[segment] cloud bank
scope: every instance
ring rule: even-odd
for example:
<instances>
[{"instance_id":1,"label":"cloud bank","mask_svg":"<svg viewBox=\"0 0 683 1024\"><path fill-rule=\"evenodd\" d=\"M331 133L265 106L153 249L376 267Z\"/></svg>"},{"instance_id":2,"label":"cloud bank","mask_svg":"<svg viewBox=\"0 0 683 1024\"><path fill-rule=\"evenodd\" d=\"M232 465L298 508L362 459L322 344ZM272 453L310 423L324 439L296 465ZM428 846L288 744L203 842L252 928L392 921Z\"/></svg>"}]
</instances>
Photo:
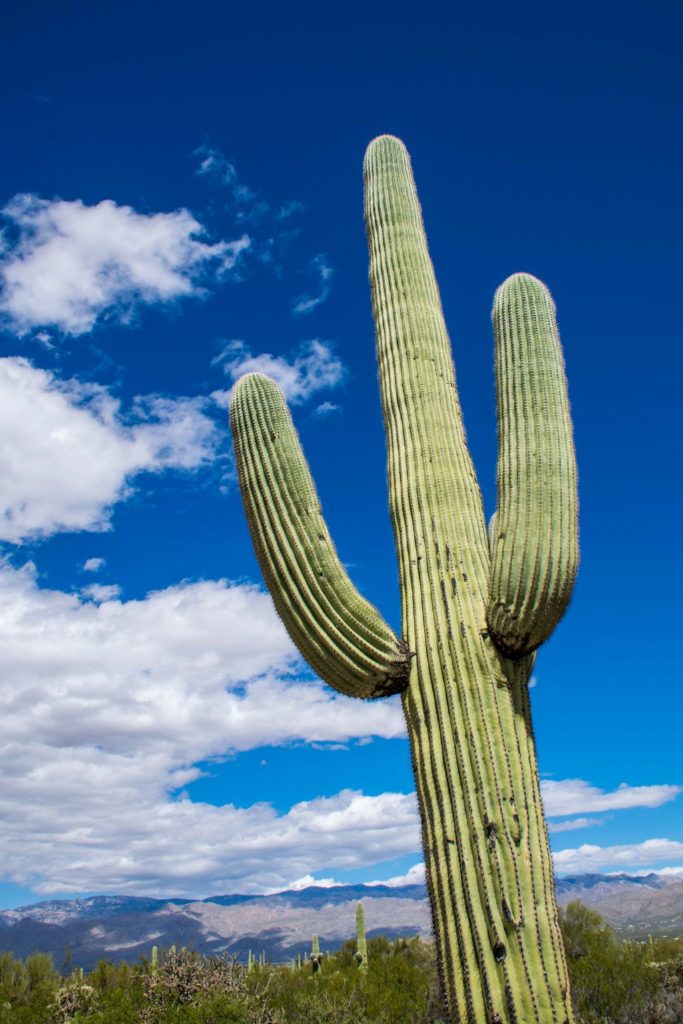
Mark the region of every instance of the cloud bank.
<instances>
[{"instance_id":1,"label":"cloud bank","mask_svg":"<svg viewBox=\"0 0 683 1024\"><path fill-rule=\"evenodd\" d=\"M4 781L0 797L0 860L5 878L43 893L92 890L198 895L221 891L266 891L325 868L352 868L411 852L420 841L414 794L386 793L371 797L352 791L297 804L281 815L266 803L240 808L240 792L227 792L221 808L176 795L201 774L196 764L252 748L295 741L344 742L371 734L388 738L404 736L403 715L398 700L366 703L336 695L317 682L298 679L299 661L268 597L258 587L221 580L184 583L127 603L99 593L100 600L40 588L32 564L19 569L0 564L0 630L4 667L0 685L0 768Z\"/></svg>"},{"instance_id":2,"label":"cloud bank","mask_svg":"<svg viewBox=\"0 0 683 1024\"><path fill-rule=\"evenodd\" d=\"M554 854L555 869L561 874L569 874L599 871L609 868L627 871L646 865L650 866L669 860L680 860L683 856L683 843L667 839L652 838L640 843L608 846L607 847L585 844L578 848L560 851Z\"/></svg>"},{"instance_id":3,"label":"cloud bank","mask_svg":"<svg viewBox=\"0 0 683 1024\"><path fill-rule=\"evenodd\" d=\"M65 381L19 357L0 358L0 477L3 481L0 497L0 539L14 543L69 530L104 530L108 525L113 504L129 493L131 478L142 471L157 473L171 469L194 470L214 459L222 436L215 424L203 411L204 399L139 396L129 417L124 418L120 404L106 388L72 379Z\"/></svg>"},{"instance_id":4,"label":"cloud bank","mask_svg":"<svg viewBox=\"0 0 683 1024\"><path fill-rule=\"evenodd\" d=\"M213 362L223 366L224 371L233 384L243 375L254 372L262 373L272 378L277 384L288 402L293 405L300 405L306 402L321 390L331 390L342 384L346 376L346 371L342 362L333 352L329 344L316 339L304 344L289 358L268 353L254 354L242 341L231 341ZM229 401L231 390L227 392L221 391L215 392L215 397L224 402Z\"/></svg>"},{"instance_id":5,"label":"cloud bank","mask_svg":"<svg viewBox=\"0 0 683 1024\"><path fill-rule=\"evenodd\" d=\"M69 335L80 335L93 329L103 318L129 322L139 305L164 303L202 293L201 283L209 268L218 276L231 270L250 242L247 234L233 241L206 242L204 227L184 208L170 213L143 214L107 199L91 207L80 201L48 200L29 194L16 195L2 211L10 229L11 244L7 244L0 260L0 310L6 325L22 336L37 327L50 327Z\"/></svg>"},{"instance_id":6,"label":"cloud bank","mask_svg":"<svg viewBox=\"0 0 683 1024\"><path fill-rule=\"evenodd\" d=\"M623 782L615 791L606 792L581 779L557 780L542 780L542 790L545 813L550 817L596 812L602 812L640 807L657 807L675 798L683 790L682 786L670 785L630 786Z\"/></svg>"}]
</instances>

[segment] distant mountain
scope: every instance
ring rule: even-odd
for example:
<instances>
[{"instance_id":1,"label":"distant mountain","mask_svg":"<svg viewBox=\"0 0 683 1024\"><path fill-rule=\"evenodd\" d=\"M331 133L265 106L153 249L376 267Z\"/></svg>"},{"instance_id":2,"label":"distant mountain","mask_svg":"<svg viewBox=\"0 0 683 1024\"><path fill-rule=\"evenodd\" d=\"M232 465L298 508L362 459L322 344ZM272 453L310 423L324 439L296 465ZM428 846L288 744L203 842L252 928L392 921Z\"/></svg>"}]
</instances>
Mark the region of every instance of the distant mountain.
<instances>
[{"instance_id":1,"label":"distant mountain","mask_svg":"<svg viewBox=\"0 0 683 1024\"><path fill-rule=\"evenodd\" d=\"M13 910L0 911L0 947L22 957L38 950L52 953L57 967L61 967L69 950L72 964L89 969L101 958L132 961L150 954L152 945L190 948L207 954L234 953L244 959L249 949L256 953L264 951L269 962L285 960L310 950L311 934L319 934L322 949L333 949L355 935L355 912L357 901L363 899L368 935L381 934L392 936L431 935L431 916L424 886L414 885L399 887L354 885L310 888L262 896L235 894L214 896L203 900L171 899L165 900L117 895L47 901ZM683 934L683 881L656 874L641 876L592 874L557 879L557 896L562 905L576 898L593 907L622 935L641 939L650 934Z\"/></svg>"},{"instance_id":2,"label":"distant mountain","mask_svg":"<svg viewBox=\"0 0 683 1024\"><path fill-rule=\"evenodd\" d=\"M642 939L649 935L683 935L683 879L652 873L644 876L614 875L586 875L556 879L557 901L562 905L574 899L580 900L600 913L616 932L624 937Z\"/></svg>"}]
</instances>

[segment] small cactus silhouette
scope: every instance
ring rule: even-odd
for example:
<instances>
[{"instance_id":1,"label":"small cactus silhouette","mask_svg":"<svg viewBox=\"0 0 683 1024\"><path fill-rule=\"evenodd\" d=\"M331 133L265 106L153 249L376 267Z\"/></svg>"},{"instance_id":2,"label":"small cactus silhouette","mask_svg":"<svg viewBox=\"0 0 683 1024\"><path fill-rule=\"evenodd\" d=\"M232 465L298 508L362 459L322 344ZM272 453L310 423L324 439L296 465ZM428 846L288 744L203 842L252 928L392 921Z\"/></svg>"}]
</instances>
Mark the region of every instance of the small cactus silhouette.
<instances>
[{"instance_id":1,"label":"small cactus silhouette","mask_svg":"<svg viewBox=\"0 0 683 1024\"><path fill-rule=\"evenodd\" d=\"M356 949L355 958L361 971L367 971L368 963L367 943L365 933L365 925L364 908L362 902L358 902L356 910Z\"/></svg>"},{"instance_id":2,"label":"small cactus silhouette","mask_svg":"<svg viewBox=\"0 0 683 1024\"><path fill-rule=\"evenodd\" d=\"M312 934L312 947L310 957L313 973L317 973L320 969L322 962L322 954L320 949L319 938L317 934Z\"/></svg>"}]
</instances>

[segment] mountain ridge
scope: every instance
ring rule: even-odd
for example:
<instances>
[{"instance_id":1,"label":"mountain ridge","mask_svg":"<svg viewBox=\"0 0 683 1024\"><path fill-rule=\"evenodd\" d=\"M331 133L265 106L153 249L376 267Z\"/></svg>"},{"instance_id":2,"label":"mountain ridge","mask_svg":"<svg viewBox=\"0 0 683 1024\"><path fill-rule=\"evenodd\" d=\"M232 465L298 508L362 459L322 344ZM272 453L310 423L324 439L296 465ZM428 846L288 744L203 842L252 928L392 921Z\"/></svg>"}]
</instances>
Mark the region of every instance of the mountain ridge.
<instances>
[{"instance_id":1,"label":"mountain ridge","mask_svg":"<svg viewBox=\"0 0 683 1024\"><path fill-rule=\"evenodd\" d=\"M310 949L310 935L319 934L322 948L335 948L355 935L355 911L358 900L364 900L368 935L408 936L418 934L428 938L431 934L431 917L425 885L395 886L356 884L325 887L313 886L263 895L237 893L215 895L196 900L180 897L160 898L114 894L46 901L0 912L0 947L23 957L36 950L51 953L58 967L62 959L90 970L100 958L133 961L151 954L151 946L186 946L208 955L231 952L245 959L248 950L265 952L268 961L287 960ZM646 875L578 875L556 878L557 899L561 905L577 898L598 911L622 937L644 938L649 934L683 934L683 879L654 873Z\"/></svg>"}]
</instances>

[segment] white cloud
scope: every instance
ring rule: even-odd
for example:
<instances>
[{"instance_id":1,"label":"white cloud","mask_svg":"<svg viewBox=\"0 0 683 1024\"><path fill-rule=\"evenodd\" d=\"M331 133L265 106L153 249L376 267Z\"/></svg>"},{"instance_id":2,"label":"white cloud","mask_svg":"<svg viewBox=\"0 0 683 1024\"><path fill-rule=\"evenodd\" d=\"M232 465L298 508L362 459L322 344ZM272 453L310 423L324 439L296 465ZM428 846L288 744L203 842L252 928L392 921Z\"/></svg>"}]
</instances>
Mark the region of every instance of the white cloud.
<instances>
[{"instance_id":1,"label":"white cloud","mask_svg":"<svg viewBox=\"0 0 683 1024\"><path fill-rule=\"evenodd\" d=\"M423 885L426 881L426 868L424 862L419 862L411 867L406 874L392 877L386 880L379 880L368 883L370 885L381 885L391 887L398 887L408 885Z\"/></svg>"},{"instance_id":2,"label":"white cloud","mask_svg":"<svg viewBox=\"0 0 683 1024\"><path fill-rule=\"evenodd\" d=\"M228 272L250 243L248 236L210 244L203 240L204 227L184 208L170 213L143 214L107 199L91 207L80 201L48 200L27 194L15 196L3 211L13 230L15 241L5 247L0 264L0 309L8 325L21 335L37 327L53 327L71 336L89 332L102 317L129 322L140 304L161 303L201 293L201 279L210 265L217 274Z\"/></svg>"},{"instance_id":3,"label":"white cloud","mask_svg":"<svg viewBox=\"0 0 683 1024\"><path fill-rule=\"evenodd\" d=\"M628 870L668 860L683 860L683 843L667 839L654 838L640 843L603 847L587 844L575 849L569 849L557 852L553 856L555 867L558 873L567 874L598 871L608 868L618 868L622 870Z\"/></svg>"},{"instance_id":4,"label":"white cloud","mask_svg":"<svg viewBox=\"0 0 683 1024\"><path fill-rule=\"evenodd\" d=\"M200 176L205 176L216 184L229 190L236 209L234 216L237 221L243 223L248 221L257 222L268 216L271 212L270 204L264 200L249 186L239 181L236 167L218 148L205 145L194 152L201 160L196 172ZM296 204L288 204L291 208L291 213L295 212ZM283 219L279 211L275 219Z\"/></svg>"},{"instance_id":5,"label":"white cloud","mask_svg":"<svg viewBox=\"0 0 683 1024\"><path fill-rule=\"evenodd\" d=\"M130 478L141 471L156 472L171 468L193 470L213 459L222 435L212 420L203 413L204 400L185 398L169 399L158 396L138 397L128 423L123 417L119 403L105 388L72 380L61 381L48 371L36 368L23 358L0 358L0 478L4 481L0 498L0 539L13 542L67 530L106 530L113 504L128 494Z\"/></svg>"},{"instance_id":6,"label":"white cloud","mask_svg":"<svg viewBox=\"0 0 683 1024\"><path fill-rule=\"evenodd\" d=\"M341 697L314 681L302 682L292 674L299 662L267 595L256 587L217 581L179 584L136 601L105 600L98 605L75 595L39 588L32 565L19 570L0 565L0 640L4 654L0 688L1 743L0 856L5 879L46 892L97 890L197 895L211 892L282 888L297 878L322 870L355 868L411 852L420 841L414 794L386 794L370 797L351 791L298 804L282 815L265 803L243 808L240 791L225 792L225 806L218 807L171 796L202 774L197 765L239 751L293 741L342 742L365 735L404 737L404 722L399 700L369 703Z\"/></svg>"},{"instance_id":7,"label":"white cloud","mask_svg":"<svg viewBox=\"0 0 683 1024\"><path fill-rule=\"evenodd\" d=\"M337 412L340 410L340 406L334 403L326 401L317 406L313 413L316 418L324 418Z\"/></svg>"},{"instance_id":8,"label":"white cloud","mask_svg":"<svg viewBox=\"0 0 683 1024\"><path fill-rule=\"evenodd\" d=\"M200 163L196 171L196 175L208 177L223 185L231 185L236 182L237 172L235 167L224 155L219 149L205 145L198 148L194 154L200 158Z\"/></svg>"},{"instance_id":9,"label":"white cloud","mask_svg":"<svg viewBox=\"0 0 683 1024\"><path fill-rule=\"evenodd\" d=\"M346 376L346 371L341 361L333 354L329 344L315 339L304 344L293 357L276 356L269 353L254 354L242 341L231 341L214 362L220 362L227 376L234 382L247 373L256 372L263 373L275 380L289 403L295 405L304 403L318 391L332 389L340 385ZM217 401L229 402L230 392L216 391L213 396Z\"/></svg>"},{"instance_id":10,"label":"white cloud","mask_svg":"<svg viewBox=\"0 0 683 1024\"><path fill-rule=\"evenodd\" d=\"M683 787L676 785L653 785L632 787L623 782L615 791L606 792L581 779L572 779L557 781L545 779L541 784L544 807L546 815L551 817L585 813L592 813L640 807L657 807L672 800L682 791Z\"/></svg>"},{"instance_id":11,"label":"white cloud","mask_svg":"<svg viewBox=\"0 0 683 1024\"><path fill-rule=\"evenodd\" d=\"M198 896L224 891L272 891L309 877L332 881L336 872L368 867L419 851L419 824L415 795L388 792L373 796L350 790L296 804L283 814L265 802L245 807L239 789L225 791L223 807L197 802L182 794L203 772L199 766L263 746L297 742L339 744L371 735L404 738L405 728L399 699L368 703L338 696L317 682L296 678L300 664L268 597L259 587L220 580L182 583L133 602L101 596L100 602L39 587L33 565L18 569L0 563L0 642L3 652L0 698L1 737L0 856L4 879L42 892L101 891ZM586 847L557 854L558 871L641 865L683 858L683 844L664 840L628 847ZM395 885L422 880L422 868L416 864L407 874L388 880Z\"/></svg>"},{"instance_id":12,"label":"white cloud","mask_svg":"<svg viewBox=\"0 0 683 1024\"><path fill-rule=\"evenodd\" d=\"M323 888L330 888L338 885L343 884L332 878L315 878L312 874L307 874L295 880L288 885L289 890L297 891L305 889L312 886Z\"/></svg>"},{"instance_id":13,"label":"white cloud","mask_svg":"<svg viewBox=\"0 0 683 1024\"><path fill-rule=\"evenodd\" d=\"M670 877L675 880L676 879L683 876L683 864L678 866L666 867L658 869L658 874Z\"/></svg>"},{"instance_id":14,"label":"white cloud","mask_svg":"<svg viewBox=\"0 0 683 1024\"><path fill-rule=\"evenodd\" d=\"M330 296L330 284L333 272L332 268L329 264L327 258L324 254L319 254L310 261L309 269L318 279L318 292L315 296L305 295L298 298L293 307L293 313L300 316L309 314Z\"/></svg>"},{"instance_id":15,"label":"white cloud","mask_svg":"<svg viewBox=\"0 0 683 1024\"><path fill-rule=\"evenodd\" d=\"M548 821L548 829L550 833L557 833L602 825L604 823L603 819L597 818L582 817L559 822Z\"/></svg>"},{"instance_id":16,"label":"white cloud","mask_svg":"<svg viewBox=\"0 0 683 1024\"><path fill-rule=\"evenodd\" d=\"M81 594L85 597L99 603L117 599L121 593L120 585L112 584L107 585L103 584L93 583L81 589Z\"/></svg>"},{"instance_id":17,"label":"white cloud","mask_svg":"<svg viewBox=\"0 0 683 1024\"><path fill-rule=\"evenodd\" d=\"M98 557L90 557L83 564L83 571L88 572L96 572L103 568L106 563L104 558Z\"/></svg>"}]
</instances>

